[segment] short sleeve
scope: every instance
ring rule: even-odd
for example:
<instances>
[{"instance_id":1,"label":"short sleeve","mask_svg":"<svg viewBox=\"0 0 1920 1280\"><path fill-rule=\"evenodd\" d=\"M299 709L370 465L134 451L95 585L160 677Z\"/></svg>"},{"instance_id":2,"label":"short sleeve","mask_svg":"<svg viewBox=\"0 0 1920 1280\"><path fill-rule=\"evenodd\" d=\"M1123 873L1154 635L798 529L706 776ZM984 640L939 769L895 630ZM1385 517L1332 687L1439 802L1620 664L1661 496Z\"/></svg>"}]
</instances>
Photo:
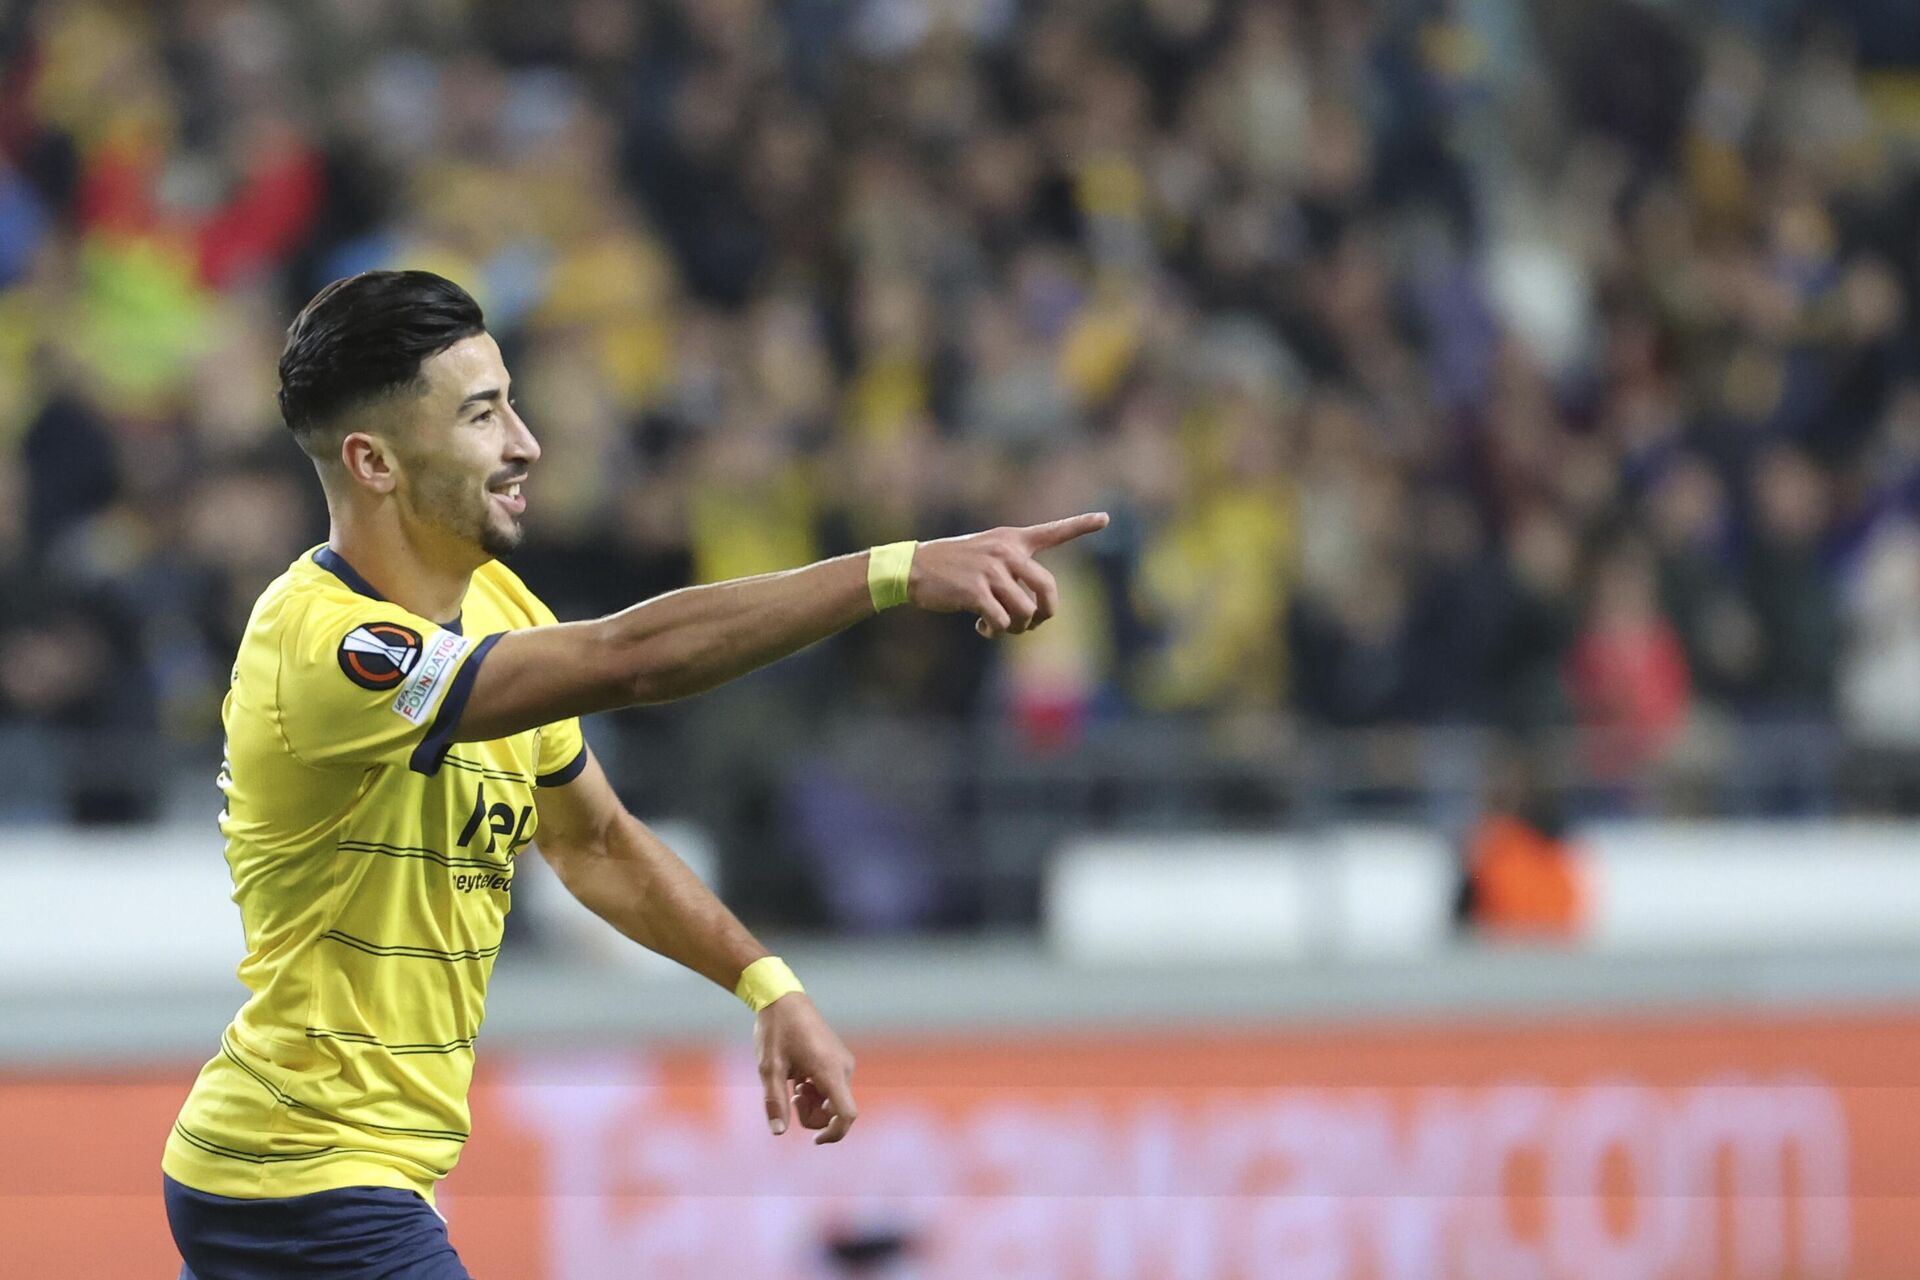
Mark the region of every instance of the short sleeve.
<instances>
[{"instance_id":1,"label":"short sleeve","mask_svg":"<svg viewBox=\"0 0 1920 1280\"><path fill-rule=\"evenodd\" d=\"M291 753L305 764L403 764L419 773L435 774L447 752L481 665L499 635L471 639L382 600L316 599L284 634L277 694L281 725Z\"/></svg>"},{"instance_id":2,"label":"short sleeve","mask_svg":"<svg viewBox=\"0 0 1920 1280\"><path fill-rule=\"evenodd\" d=\"M584 769L587 762L587 752L579 720L575 717L542 726L537 732L538 746L536 784L543 787L563 786L577 778Z\"/></svg>"}]
</instances>

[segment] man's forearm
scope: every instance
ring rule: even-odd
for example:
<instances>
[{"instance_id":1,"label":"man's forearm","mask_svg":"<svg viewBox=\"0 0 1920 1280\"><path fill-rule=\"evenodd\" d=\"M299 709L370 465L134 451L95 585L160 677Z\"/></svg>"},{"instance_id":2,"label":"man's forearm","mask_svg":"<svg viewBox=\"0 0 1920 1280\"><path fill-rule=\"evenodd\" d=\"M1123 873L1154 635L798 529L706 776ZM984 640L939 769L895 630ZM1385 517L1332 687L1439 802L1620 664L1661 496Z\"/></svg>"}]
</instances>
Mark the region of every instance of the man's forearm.
<instances>
[{"instance_id":1,"label":"man's forearm","mask_svg":"<svg viewBox=\"0 0 1920 1280\"><path fill-rule=\"evenodd\" d=\"M768 951L665 843L636 818L623 814L611 824L598 848L552 862L556 872L575 898L632 940L695 971L732 992L743 969Z\"/></svg>"},{"instance_id":2,"label":"man's forearm","mask_svg":"<svg viewBox=\"0 0 1920 1280\"><path fill-rule=\"evenodd\" d=\"M676 591L597 620L523 628L487 639L490 655L474 677L453 740L487 741L583 714L696 695L834 635L875 612L869 581L870 553L861 552L797 569ZM988 637L1026 630L1053 615L1058 603L1057 584L1034 555L1104 526L1106 515L1096 513L1023 528L1004 528L923 543L896 568L883 563L881 578L890 584L884 603L908 603L933 612L969 611L977 614L976 629Z\"/></svg>"},{"instance_id":3,"label":"man's forearm","mask_svg":"<svg viewBox=\"0 0 1920 1280\"><path fill-rule=\"evenodd\" d=\"M683 589L638 604L592 624L603 631L603 641L622 654L622 665L635 674L633 692L639 703L661 702L702 693L836 634L874 613L867 580L868 554L860 552L793 570Z\"/></svg>"}]
</instances>

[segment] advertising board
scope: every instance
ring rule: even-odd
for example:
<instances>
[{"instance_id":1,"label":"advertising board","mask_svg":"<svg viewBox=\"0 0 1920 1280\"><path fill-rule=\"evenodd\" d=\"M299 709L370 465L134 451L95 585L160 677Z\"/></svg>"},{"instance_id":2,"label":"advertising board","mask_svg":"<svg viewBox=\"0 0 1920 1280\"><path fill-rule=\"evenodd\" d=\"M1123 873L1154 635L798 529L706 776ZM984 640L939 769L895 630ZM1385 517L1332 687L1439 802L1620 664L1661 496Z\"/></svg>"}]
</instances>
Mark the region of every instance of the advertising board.
<instances>
[{"instance_id":1,"label":"advertising board","mask_svg":"<svg viewBox=\"0 0 1920 1280\"><path fill-rule=\"evenodd\" d=\"M1920 1013L1809 1017L1713 1016L1375 1024L1207 1034L1184 1031L992 1039L904 1039L856 1045L861 1123L837 1149L767 1134L751 1059L741 1050L482 1052L473 1141L439 1198L457 1245L479 1277L832 1277L832 1241L898 1241L897 1276L1079 1280L1905 1280L1920 1257ZM0 1123L11 1157L0 1165L0 1245L32 1275L171 1275L155 1161L193 1063L128 1075L18 1076L0 1083Z\"/></svg>"}]
</instances>

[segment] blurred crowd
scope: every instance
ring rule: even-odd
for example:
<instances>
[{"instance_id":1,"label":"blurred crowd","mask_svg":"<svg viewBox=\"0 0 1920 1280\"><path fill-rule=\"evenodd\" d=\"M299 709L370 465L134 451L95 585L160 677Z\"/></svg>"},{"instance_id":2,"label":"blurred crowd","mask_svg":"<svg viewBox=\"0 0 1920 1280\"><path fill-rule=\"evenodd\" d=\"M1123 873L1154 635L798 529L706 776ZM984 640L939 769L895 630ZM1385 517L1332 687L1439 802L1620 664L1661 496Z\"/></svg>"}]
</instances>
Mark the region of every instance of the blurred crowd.
<instances>
[{"instance_id":1,"label":"blurred crowd","mask_svg":"<svg viewBox=\"0 0 1920 1280\"><path fill-rule=\"evenodd\" d=\"M215 739L228 662L255 593L325 528L316 486L274 411L275 361L287 319L324 282L373 266L427 267L465 283L483 303L546 455L529 486L531 541L512 563L565 617L606 610L675 586L786 567L866 545L1106 507L1114 527L1057 561L1067 609L1035 636L989 646L957 621L898 612L712 706L725 754L834 709L1008 724L1040 751L1127 715L1330 727L1489 723L1520 733L1581 726L1585 768L1623 786L1672 757L1758 749L1791 724L1793 762L1819 764L1826 741L1920 747L1920 22L1900 3L1347 0L262 0L26 0L0 21L0 725L62 726L95 743Z\"/></svg>"}]
</instances>

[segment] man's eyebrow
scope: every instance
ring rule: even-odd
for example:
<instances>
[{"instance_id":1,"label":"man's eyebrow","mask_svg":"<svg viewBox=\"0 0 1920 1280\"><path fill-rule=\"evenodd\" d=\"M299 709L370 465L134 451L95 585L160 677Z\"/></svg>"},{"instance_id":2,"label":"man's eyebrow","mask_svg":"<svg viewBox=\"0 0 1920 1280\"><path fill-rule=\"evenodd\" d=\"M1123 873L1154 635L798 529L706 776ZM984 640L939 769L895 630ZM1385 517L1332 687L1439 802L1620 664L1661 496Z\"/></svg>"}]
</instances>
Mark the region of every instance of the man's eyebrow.
<instances>
[{"instance_id":1,"label":"man's eyebrow","mask_svg":"<svg viewBox=\"0 0 1920 1280\"><path fill-rule=\"evenodd\" d=\"M498 401L502 394L500 388L494 387L474 392L466 397L459 406L459 410L463 411L468 405L481 401Z\"/></svg>"}]
</instances>

